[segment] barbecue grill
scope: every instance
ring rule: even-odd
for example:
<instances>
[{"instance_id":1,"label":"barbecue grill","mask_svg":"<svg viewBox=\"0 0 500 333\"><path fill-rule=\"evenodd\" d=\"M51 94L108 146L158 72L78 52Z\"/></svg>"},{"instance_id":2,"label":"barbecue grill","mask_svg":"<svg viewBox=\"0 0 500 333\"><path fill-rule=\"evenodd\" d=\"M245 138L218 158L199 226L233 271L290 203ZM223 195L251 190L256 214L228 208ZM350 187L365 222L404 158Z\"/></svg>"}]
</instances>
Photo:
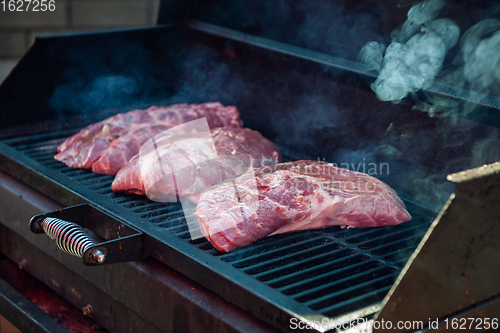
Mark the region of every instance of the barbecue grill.
<instances>
[{"instance_id":1,"label":"barbecue grill","mask_svg":"<svg viewBox=\"0 0 500 333\"><path fill-rule=\"evenodd\" d=\"M358 1L346 4L325 1L288 4L277 1L232 2L215 0L207 1L162 1L157 27L39 37L0 88L0 238L0 251L23 268L110 330L118 332L201 330L226 332L311 331L345 330L368 320L422 320L425 325L438 318L441 327L454 318L477 318L480 313L493 319L498 310L497 268L491 264L499 254L497 238L499 164L483 165L500 160L497 148L500 136L498 96L463 85L452 85L437 81L397 103L381 102L370 87L377 75L356 59L363 45L373 40L390 43L392 32L404 23L409 6L385 1ZM327 228L271 236L229 253L217 252L205 238L192 240L180 203L153 202L144 197L111 192L112 177L69 167L52 159L60 142L85 126L114 114L136 108L185 102L196 103L215 101L238 107L245 125L260 132L281 147L285 161L302 159L325 160L350 169L371 173L391 185L404 200L413 220L396 226L362 229ZM61 252L49 238L31 232L28 223L33 216L31 231L42 232L39 222L47 217L71 221L91 230L94 252L82 254L83 259ZM443 7L440 16L454 18L463 32L483 19L494 17L498 8L485 1L471 5L465 2ZM11 320L29 320L41 330L55 324L32 319L27 312L9 309ZM461 54L459 44L446 57L442 70L454 70L453 59ZM407 332L417 329L404 327L396 331Z\"/></svg>"}]
</instances>

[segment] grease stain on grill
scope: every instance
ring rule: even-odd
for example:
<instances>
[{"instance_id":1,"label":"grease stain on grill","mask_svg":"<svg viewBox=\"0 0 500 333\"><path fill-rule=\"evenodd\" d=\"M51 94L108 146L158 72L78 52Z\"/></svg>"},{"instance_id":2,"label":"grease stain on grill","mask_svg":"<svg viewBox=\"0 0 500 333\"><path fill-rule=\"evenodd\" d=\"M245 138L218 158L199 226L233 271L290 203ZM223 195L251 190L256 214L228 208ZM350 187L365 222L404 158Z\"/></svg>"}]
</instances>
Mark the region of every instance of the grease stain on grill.
<instances>
[{"instance_id":1,"label":"grease stain on grill","mask_svg":"<svg viewBox=\"0 0 500 333\"><path fill-rule=\"evenodd\" d=\"M95 174L88 170L69 168L53 159L58 145L69 135L74 133L50 134L28 138L10 140L9 144L39 163L58 172L100 194L105 198L138 215L145 220L185 240L202 251L206 252L303 304L327 316L337 316L381 301L396 279L400 271L420 241L434 217L419 206L406 202L407 207L413 217L412 221L399 225L380 228L354 229L342 229L337 226L320 230L304 231L268 236L246 247L237 249L229 253L218 252L205 238L192 239L180 203L167 203L150 201L145 197L112 192L110 187L113 177ZM285 160L291 160L283 149Z\"/></svg>"}]
</instances>

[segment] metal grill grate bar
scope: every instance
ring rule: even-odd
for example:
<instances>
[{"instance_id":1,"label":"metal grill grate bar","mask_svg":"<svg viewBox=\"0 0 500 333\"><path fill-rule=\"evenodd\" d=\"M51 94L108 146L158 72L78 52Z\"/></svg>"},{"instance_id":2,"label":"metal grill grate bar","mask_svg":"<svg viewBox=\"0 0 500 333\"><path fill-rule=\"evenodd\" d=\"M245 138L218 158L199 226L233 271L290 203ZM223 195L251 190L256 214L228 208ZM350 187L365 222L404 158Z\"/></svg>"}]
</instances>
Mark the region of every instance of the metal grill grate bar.
<instances>
[{"instance_id":1,"label":"metal grill grate bar","mask_svg":"<svg viewBox=\"0 0 500 333\"><path fill-rule=\"evenodd\" d=\"M264 264L260 261L246 267L244 271L248 274L255 275L257 278L263 275L273 273L277 269L282 270L291 266L295 266L299 263L303 265L304 264L312 259L316 261L327 256L333 256L337 250L344 250L345 244L328 242L314 247L315 248L304 248L303 250L291 253L287 255L285 254L277 258L267 259ZM347 250L347 252L351 252L351 250Z\"/></svg>"},{"instance_id":2,"label":"metal grill grate bar","mask_svg":"<svg viewBox=\"0 0 500 333\"><path fill-rule=\"evenodd\" d=\"M295 262L290 262L289 264L282 266L278 266L277 269L270 270L270 269L259 274L253 275L258 279L265 282L269 283L276 282L275 280L283 277L288 276L293 273L314 267L320 268L324 265L330 264L345 257L354 255L358 253L356 250L350 249L339 249L339 250L324 254L325 255L314 256L306 260Z\"/></svg>"},{"instance_id":3,"label":"metal grill grate bar","mask_svg":"<svg viewBox=\"0 0 500 333\"><path fill-rule=\"evenodd\" d=\"M368 270L382 265L385 263L372 261L370 256L361 254L356 254L356 255L343 258L340 260L335 262L331 262L316 266L293 273L287 275L274 281L268 281L269 285L280 290L286 294L295 294L303 290L310 289L316 287L325 281L342 277L348 277L364 269Z\"/></svg>"},{"instance_id":4,"label":"metal grill grate bar","mask_svg":"<svg viewBox=\"0 0 500 333\"><path fill-rule=\"evenodd\" d=\"M243 258L248 259L281 250L283 248L299 242L309 240L313 237L321 236L321 234L314 232L310 232L302 234L300 233L282 234L268 237L257 241L251 248L246 248L238 249L226 255L222 258L223 261L232 263L240 261ZM266 242L268 240L272 240L271 245Z\"/></svg>"},{"instance_id":5,"label":"metal grill grate bar","mask_svg":"<svg viewBox=\"0 0 500 333\"><path fill-rule=\"evenodd\" d=\"M376 255L384 255L391 252L395 252L407 248L415 248L419 243L422 238L423 234L412 236L406 239L402 240L392 243L387 244L375 249L372 249L371 252L372 253Z\"/></svg>"},{"instance_id":6,"label":"metal grill grate bar","mask_svg":"<svg viewBox=\"0 0 500 333\"><path fill-rule=\"evenodd\" d=\"M357 310L359 307L359 302L367 306L379 302L386 295L389 290L391 286L389 285L382 288L367 292L367 293L356 297L352 297L329 307L322 309L321 313L329 317L334 317L346 313Z\"/></svg>"},{"instance_id":7,"label":"metal grill grate bar","mask_svg":"<svg viewBox=\"0 0 500 333\"><path fill-rule=\"evenodd\" d=\"M349 281L337 281L324 285L319 288L294 295L294 298L300 302L303 302L315 309L323 308L323 302L339 297L341 295L349 294L351 290L367 287L374 289L373 287L378 281L387 279L387 275L394 276L398 270L392 267L384 267L386 266L371 270L373 271L360 273L352 276Z\"/></svg>"},{"instance_id":8,"label":"metal grill grate bar","mask_svg":"<svg viewBox=\"0 0 500 333\"><path fill-rule=\"evenodd\" d=\"M315 237L310 239L305 239L295 242L287 242L286 248L277 249L273 251L269 251L263 254L242 259L233 262L232 265L238 268L248 268L254 265L258 265L263 262L267 262L276 259L280 259L285 260L286 256L291 253L295 253L299 251L303 253L305 249L310 251L318 246L324 245L325 243L334 241L330 238L325 238L322 234ZM337 245L340 247L341 245Z\"/></svg>"}]
</instances>

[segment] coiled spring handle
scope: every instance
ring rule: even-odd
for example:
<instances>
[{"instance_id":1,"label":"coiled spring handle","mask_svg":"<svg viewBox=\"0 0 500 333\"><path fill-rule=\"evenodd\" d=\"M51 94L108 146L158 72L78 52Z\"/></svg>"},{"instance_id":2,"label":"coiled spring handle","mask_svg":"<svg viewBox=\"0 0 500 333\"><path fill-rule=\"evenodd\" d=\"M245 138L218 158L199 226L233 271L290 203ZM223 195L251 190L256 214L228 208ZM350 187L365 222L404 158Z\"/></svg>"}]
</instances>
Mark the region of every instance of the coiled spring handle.
<instances>
[{"instance_id":1,"label":"coiled spring handle","mask_svg":"<svg viewBox=\"0 0 500 333\"><path fill-rule=\"evenodd\" d=\"M90 204L80 204L50 212L39 214L32 217L29 224L30 230L36 234L46 234L52 239L60 250L81 258L84 264L90 266L139 260L143 259L143 232L135 227L118 220L100 209ZM97 238L92 238L85 231L90 230Z\"/></svg>"},{"instance_id":2,"label":"coiled spring handle","mask_svg":"<svg viewBox=\"0 0 500 333\"><path fill-rule=\"evenodd\" d=\"M89 248L96 245L94 241L88 236L80 226L75 223L66 221L57 218L45 217L41 224L42 228L49 237L54 240L58 248L65 252L69 253L78 257L82 258L85 251ZM104 262L106 256L100 250L95 249L91 255L96 262L100 264Z\"/></svg>"}]
</instances>

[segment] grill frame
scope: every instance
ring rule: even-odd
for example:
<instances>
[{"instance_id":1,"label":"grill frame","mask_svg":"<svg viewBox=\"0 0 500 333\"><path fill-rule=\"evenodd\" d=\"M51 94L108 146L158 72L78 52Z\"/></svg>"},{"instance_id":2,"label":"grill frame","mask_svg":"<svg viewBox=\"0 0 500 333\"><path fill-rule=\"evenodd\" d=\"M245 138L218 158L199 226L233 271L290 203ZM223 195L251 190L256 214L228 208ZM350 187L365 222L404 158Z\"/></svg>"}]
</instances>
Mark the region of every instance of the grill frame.
<instances>
[{"instance_id":1,"label":"grill frame","mask_svg":"<svg viewBox=\"0 0 500 333\"><path fill-rule=\"evenodd\" d=\"M72 131L36 135L5 140L0 143L0 168L45 194L67 206L83 203L92 203L120 220L145 232L143 256L152 256L257 317L283 331L289 330L290 319L295 317L310 323L326 319L338 325L371 315L380 310L381 301L394 282L403 266L417 245L433 219L435 212L409 203L410 212L416 208L427 218L426 222L412 227L419 214L410 222L393 227L366 229L353 229L339 230L335 227L316 231L306 231L274 236L272 240L264 239L246 248L223 254L213 249L206 240L196 240L192 244L184 240L190 233L186 231L175 235L169 231L159 233L157 229L177 222L148 223L137 213L145 207L147 214L164 212L168 215L177 215L180 205L151 202L145 198L120 194L110 194L119 202L114 202L100 192L109 193L112 177L94 174L89 171L69 168L52 159L57 144ZM276 253L288 251L278 246L289 239L295 247L304 246L305 256L300 262L306 268L292 276L267 278L266 274L277 274L281 271L292 270L301 252L288 255L289 263L273 268L274 272L270 273L265 270L266 263L251 264L258 254L248 257L248 253L260 248L268 248L262 255L270 257L276 262L287 257L276 257ZM414 235L411 248L405 247L401 258L395 251L378 255L371 250L381 251L388 245L377 245L388 231L397 229L387 237L400 238L399 242L406 242L409 231L419 229L418 234ZM374 303L360 308L359 303L353 307L350 298L357 300L359 289L368 288L374 283L384 285L369 295ZM307 258L308 243L320 242L327 240L318 250L334 246L334 251L320 253L318 258ZM292 280L312 272L309 290L300 289L301 281ZM34 154L30 156L18 148L30 141L34 143ZM96 178L104 181L93 190L87 186ZM37 162L40 157L49 163L50 167ZM334 271L329 265L330 261L334 261L338 267ZM317 297L325 290L332 292L326 296ZM374 279L362 280L367 275L374 274ZM329 254L340 255L333 260L328 258ZM333 315L340 308L345 311L340 315ZM269 243L276 245L275 249L268 249ZM262 269L252 276L251 270ZM394 256L390 262L383 256ZM326 260L321 264L314 263L315 260ZM50 145L44 145L43 139L49 140ZM80 183L68 176L80 178ZM366 240L362 241L363 234L367 234ZM344 279L336 279L344 273ZM353 259L355 264L346 264ZM365 271L358 271L363 268L370 268ZM292 284L282 284L291 280ZM311 247L317 251L319 247Z\"/></svg>"},{"instance_id":2,"label":"grill frame","mask_svg":"<svg viewBox=\"0 0 500 333\"><path fill-rule=\"evenodd\" d=\"M243 279L250 287L241 284L239 280L231 280L232 276L223 271L219 273L218 268L227 267L228 263L220 264L217 260L230 257L230 255L214 256L206 246L207 242L201 242L196 244L200 251L194 254L202 254L201 257L190 256L182 250L186 248L186 242L177 236L169 237L163 235L159 237L148 233L146 242L150 249L161 249L157 251L150 250L148 254L174 268L186 275L206 285L218 294L230 300L256 317L281 329L286 330L287 319L293 315L300 318L305 319L290 310L289 297L283 298L278 294L272 293L271 298L261 297L268 289L262 288L263 283L257 284L253 283L255 279L245 279L243 274L250 273L256 278L267 281L274 281L273 285L280 286L280 277L265 271L265 264L251 266L253 258L231 260L231 267L237 265L241 271L235 270L237 277ZM48 169L40 166L36 161L26 156L4 143L0 143L0 168L8 172L43 193L67 205L72 205L84 202L88 202L103 208L101 204L103 198L93 199L97 197L109 187L110 180L105 178L92 190L83 185L92 185L93 177L82 171L68 171L67 174L79 177L82 183L78 183L71 179L63 177L58 170L64 166L59 167L54 164L55 170ZM293 46L240 32L219 26L198 21L180 22L188 30L200 32L203 37L215 36L225 41L233 42L233 46L242 44L244 49L248 46L255 47L257 55L261 51L285 56L287 61L295 63L289 67L295 69L301 67L302 62L307 64L307 72L312 67L321 67L321 72L328 73L335 73L345 71L358 75L364 79L372 80L373 76L356 63L318 52ZM422 93L432 95L442 95L460 102L468 102L484 106L481 110L484 114L472 118L468 115L459 115L459 117L488 125L498 122L499 99L495 96L490 96L436 83L435 85L427 89L423 89ZM175 221L156 224L152 227L144 224L142 219L137 217L136 211L146 208L154 208L150 213L147 209L144 213L159 214L155 217L149 218L160 220L170 211L153 203L141 205L131 202L129 207L125 209L112 205L104 209L115 216L129 221L133 221L133 225L140 224L141 229L146 228L151 232L156 231L155 227L167 227L175 225ZM164 0L159 16L164 18L158 23L166 23L191 16L187 8L197 2L189 2L182 10L178 2ZM377 231L369 231L373 237L355 245L358 259L366 253L391 250L391 246L398 246L398 243L388 246L377 244L384 236L377 237ZM335 309L332 299L321 298L311 298L315 292L298 290L294 295L313 307L323 306L323 312L334 311ZM347 321L362 317L366 317L380 309L380 302L373 306L358 310L341 317L338 321ZM391 254L385 257L400 269L411 254L418 255L413 251L407 249L400 253ZM22 69L28 68L27 63L39 60L37 52L32 52L24 60L23 66L18 66L19 70L8 78L7 83L12 84L7 88L16 87L11 83L22 74ZM0 130L0 138L16 136L26 130L30 124L24 124L18 128ZM332 254L340 256L336 259L341 261L350 257L346 255L342 256L348 249L348 245L335 248L336 243L330 243L334 245ZM66 127L56 120L52 124L41 129L34 126L35 131L42 132ZM404 236L409 229L396 232L402 238L401 242L413 241L418 243L420 236ZM351 286L342 286L341 282L333 281L322 287L331 290L342 287L354 289L360 285ZM297 246L322 240L320 236L314 236L314 232L309 232L313 238L304 240ZM16 104L14 115L20 115L26 112L32 113L31 109L25 107L18 110ZM219 287L221 277L231 285L226 289ZM293 291L297 286L293 285L281 286L283 291ZM309 320L321 320L322 316L317 316L317 311L313 311ZM150 30L150 36L154 32L159 33L166 26L159 26ZM376 277L377 282L384 283L387 276L382 274ZM50 66L46 66L50 71L62 68L52 62ZM357 234L353 234L345 240L359 240L361 236ZM388 267L384 265L374 267L372 271L379 272ZM278 271L290 269L292 264L285 263ZM37 75L46 81L46 86L50 87L51 80L42 75ZM42 110L46 103L33 99ZM6 115L12 111L6 102L5 112L0 113ZM266 129L255 126L255 121L252 127L262 131L267 136ZM282 250L276 249L268 253L269 257ZM419 207L429 212L429 216L434 216L438 213ZM284 240L288 236L279 236L284 238L276 238L276 243ZM361 260L355 264L361 266L368 262ZM284 258L291 260L298 254L294 254ZM344 267L347 271L354 267L351 265ZM38 50L43 49L43 45L37 44ZM48 117L58 116L48 112ZM326 244L320 249L325 249L331 244ZM307 264L307 259L302 259L301 263ZM168 242L164 243L163 237L168 238ZM177 211L171 211L171 215L176 215ZM33 94L37 93L38 89L33 89ZM46 88L45 84L35 83ZM432 154L424 157L433 158ZM384 238L393 239L390 235ZM23 117L29 121L34 119ZM236 290L235 295L230 293ZM332 298L333 293L327 296ZM454 262L453 257L449 262ZM203 259L209 259L206 263ZM278 261L280 258L271 260ZM386 305L385 310L390 308ZM17 90L13 88L10 92ZM257 246L263 245L259 242ZM186 13L181 12L186 9ZM43 60L38 63L43 64ZM231 289L235 287L241 289Z\"/></svg>"}]
</instances>

